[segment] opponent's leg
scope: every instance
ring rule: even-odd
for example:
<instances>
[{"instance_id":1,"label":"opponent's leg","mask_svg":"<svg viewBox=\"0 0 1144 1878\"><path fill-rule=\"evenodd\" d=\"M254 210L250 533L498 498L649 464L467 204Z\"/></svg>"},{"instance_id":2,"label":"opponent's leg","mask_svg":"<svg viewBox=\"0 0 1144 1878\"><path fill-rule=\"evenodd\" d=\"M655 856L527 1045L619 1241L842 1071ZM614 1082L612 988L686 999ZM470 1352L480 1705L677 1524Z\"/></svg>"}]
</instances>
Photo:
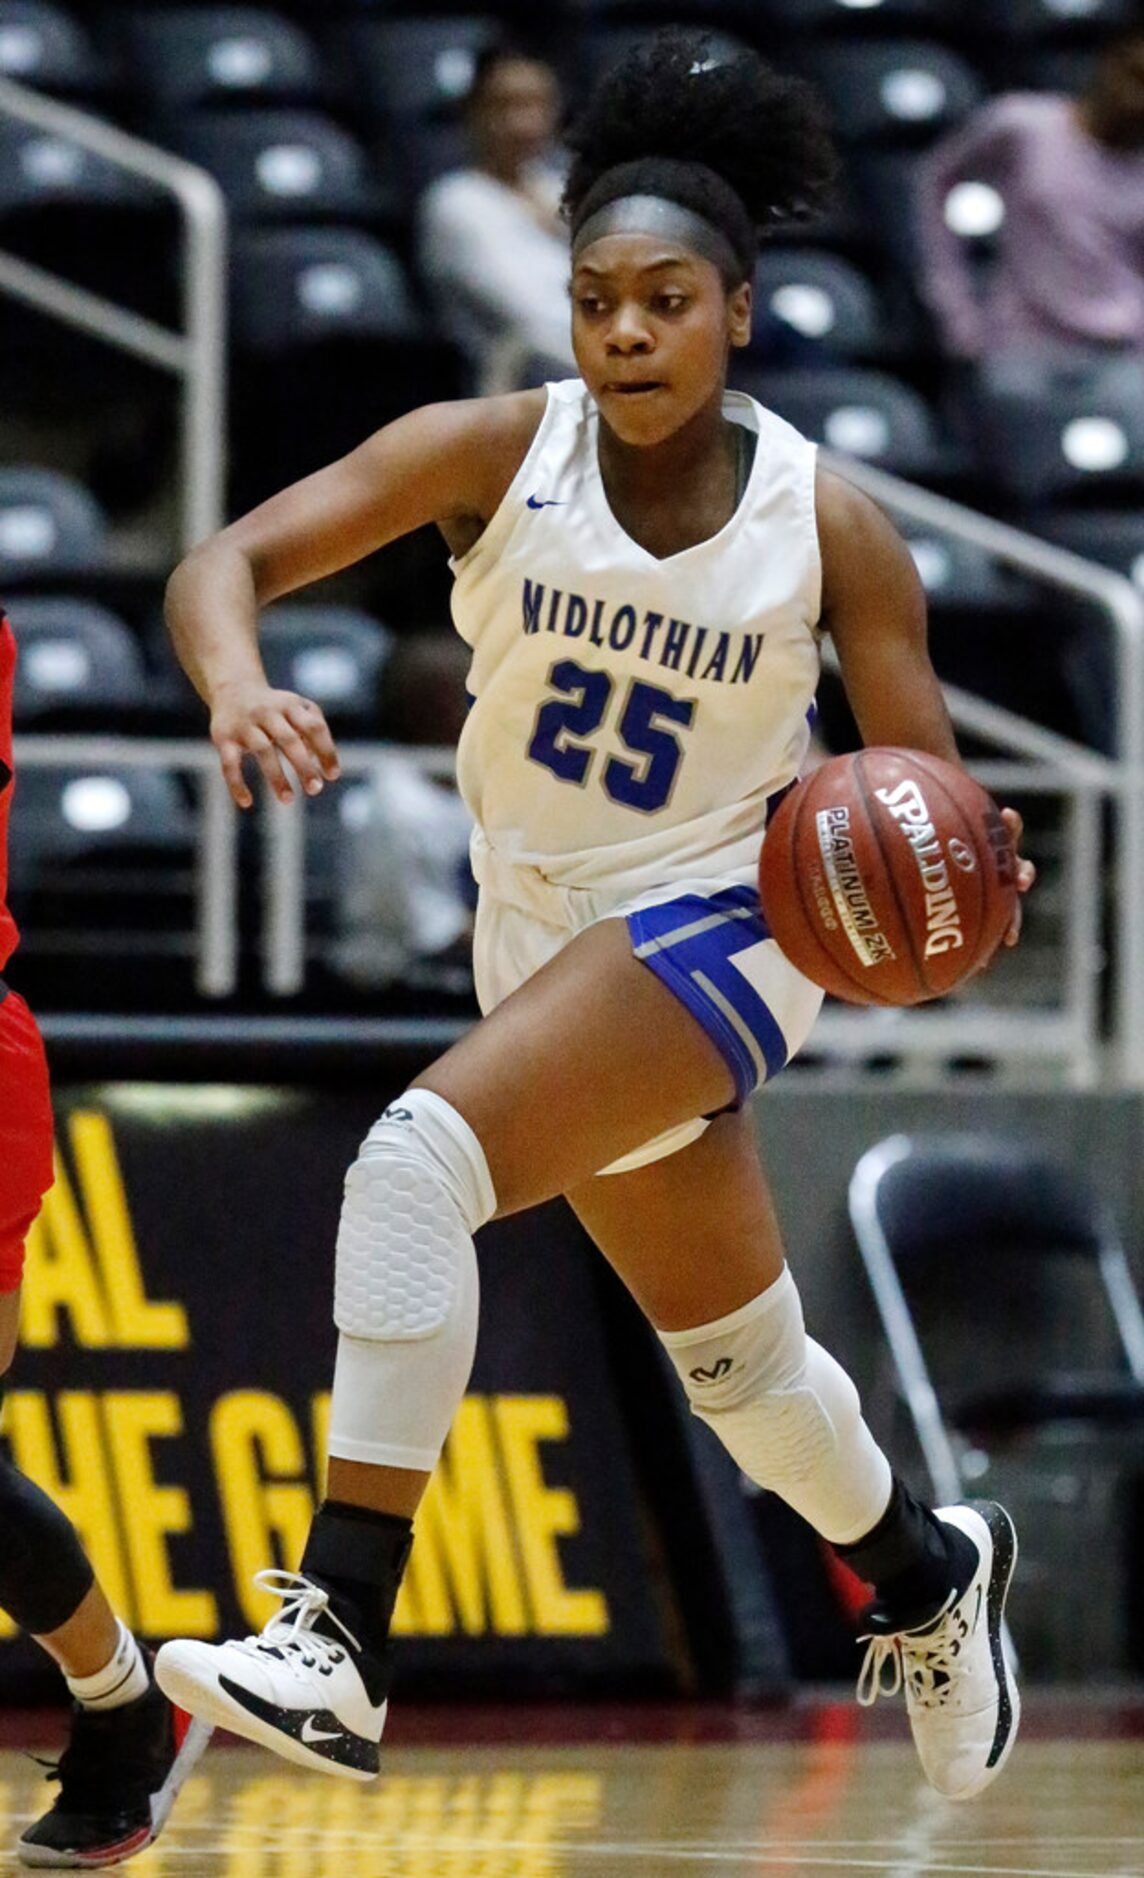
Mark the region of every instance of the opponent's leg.
<instances>
[{"instance_id":1,"label":"opponent's leg","mask_svg":"<svg viewBox=\"0 0 1144 1878\"><path fill-rule=\"evenodd\" d=\"M0 1462L0 1606L41 1644L63 1670L73 1701L69 1743L54 1772L61 1785L53 1807L23 1833L16 1850L26 1865L64 1867L122 1862L155 1841L180 1787L207 1745L210 1729L174 1709L154 1683L149 1663L134 1637L113 1615L70 1522L42 1491L6 1460Z\"/></svg>"},{"instance_id":2,"label":"opponent's leg","mask_svg":"<svg viewBox=\"0 0 1144 1878\"><path fill-rule=\"evenodd\" d=\"M389 1678L388 1629L411 1538L411 1519L467 1384L476 1340L478 1300L474 1233L488 1218L549 1197L668 1128L724 1105L734 1093L733 1078L716 1046L663 984L634 959L623 922L609 919L581 934L395 1101L371 1130L347 1179L337 1245L335 1316L340 1334L330 1424L329 1497L314 1520L299 1574L272 1580L286 1606L261 1637L215 1647L190 1640L164 1645L157 1662L158 1677L171 1698L300 1762L361 1780L376 1772ZM649 1079L645 1067L649 1035L672 1074Z\"/></svg>"},{"instance_id":3,"label":"opponent's leg","mask_svg":"<svg viewBox=\"0 0 1144 1878\"><path fill-rule=\"evenodd\" d=\"M1012 1671L1003 1654L1002 1611L1016 1549L1011 1523L1001 1507L927 1509L895 1478L863 1419L855 1385L830 1355L805 1334L801 1306L781 1245L749 1118L742 1113L720 1118L699 1141L671 1158L625 1174L595 1179L569 1195L582 1221L656 1326L696 1414L712 1428L748 1477L786 1499L876 1591L867 1622L873 1632L859 1688L860 1700L873 1700L889 1664L906 1692L914 1736L927 1776L947 1797L969 1797L999 1773L1015 1737L1018 1706Z\"/></svg>"},{"instance_id":4,"label":"opponent's leg","mask_svg":"<svg viewBox=\"0 0 1144 1878\"><path fill-rule=\"evenodd\" d=\"M180 1786L206 1746L210 1730L174 1710L156 1686L135 1638L113 1615L70 1522L47 1496L7 1460L0 1461L0 1607L35 1638L62 1668L74 1701L70 1740L56 1770L61 1786L52 1809L24 1832L17 1849L25 1865L84 1866L122 1861L152 1842L162 1828ZM48 1072L39 1030L20 996L0 992L0 1393L16 1347L26 1236L52 1178L52 1113Z\"/></svg>"}]
</instances>

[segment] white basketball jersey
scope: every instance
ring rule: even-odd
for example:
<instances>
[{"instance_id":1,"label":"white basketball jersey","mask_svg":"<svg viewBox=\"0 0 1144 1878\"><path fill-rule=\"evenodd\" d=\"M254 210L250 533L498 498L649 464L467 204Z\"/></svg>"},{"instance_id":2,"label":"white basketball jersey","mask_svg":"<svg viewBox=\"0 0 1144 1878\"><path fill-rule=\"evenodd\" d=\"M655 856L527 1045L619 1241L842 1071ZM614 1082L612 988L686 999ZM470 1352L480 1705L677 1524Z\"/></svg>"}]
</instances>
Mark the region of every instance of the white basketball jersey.
<instances>
[{"instance_id":1,"label":"white basketball jersey","mask_svg":"<svg viewBox=\"0 0 1144 1878\"><path fill-rule=\"evenodd\" d=\"M474 700L458 749L459 786L478 827L474 853L478 874L485 842L508 864L527 865L558 886L627 890L755 868L770 797L796 777L806 751L819 668L820 559L815 516L814 445L743 393L726 393L724 414L758 432L753 467L737 511L713 538L660 560L627 536L610 511L597 462L597 409L581 380L549 384L546 411L525 460L481 538L454 566L453 618L473 653L469 687Z\"/></svg>"}]
</instances>

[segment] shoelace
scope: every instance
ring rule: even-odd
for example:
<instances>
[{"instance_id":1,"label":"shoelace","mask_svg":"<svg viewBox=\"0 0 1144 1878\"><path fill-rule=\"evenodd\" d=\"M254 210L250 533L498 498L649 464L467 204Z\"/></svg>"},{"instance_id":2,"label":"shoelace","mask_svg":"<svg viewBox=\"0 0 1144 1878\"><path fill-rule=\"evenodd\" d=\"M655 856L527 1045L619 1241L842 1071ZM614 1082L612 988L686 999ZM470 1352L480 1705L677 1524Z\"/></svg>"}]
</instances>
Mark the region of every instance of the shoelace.
<instances>
[{"instance_id":1,"label":"shoelace","mask_svg":"<svg viewBox=\"0 0 1144 1878\"><path fill-rule=\"evenodd\" d=\"M359 1641L330 1607L328 1593L299 1573L269 1568L255 1573L254 1584L283 1600L283 1608L268 1623L260 1635L248 1637L234 1646L251 1654L267 1653L283 1657L291 1653L299 1654L304 1667L331 1667L344 1659L345 1651L336 1639L314 1631L312 1626L319 1615L326 1614L344 1635L355 1650L362 1650Z\"/></svg>"},{"instance_id":2,"label":"shoelace","mask_svg":"<svg viewBox=\"0 0 1144 1878\"><path fill-rule=\"evenodd\" d=\"M858 1678L857 1699L861 1706L871 1707L880 1696L893 1697L907 1681L915 1701L923 1707L940 1708L949 1695L966 1626L956 1635L947 1620L951 1614L957 1593L953 1593L931 1628L923 1634L904 1632L859 1637L868 1645Z\"/></svg>"}]
</instances>

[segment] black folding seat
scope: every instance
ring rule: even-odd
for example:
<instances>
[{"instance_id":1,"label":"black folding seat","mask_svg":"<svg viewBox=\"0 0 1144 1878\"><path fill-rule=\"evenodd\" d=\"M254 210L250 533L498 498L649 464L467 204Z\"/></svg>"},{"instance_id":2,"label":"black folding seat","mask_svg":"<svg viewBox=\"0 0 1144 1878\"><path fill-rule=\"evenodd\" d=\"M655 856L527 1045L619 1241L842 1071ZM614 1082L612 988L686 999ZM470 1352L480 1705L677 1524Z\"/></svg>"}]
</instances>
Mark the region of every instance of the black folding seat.
<instances>
[{"instance_id":1,"label":"black folding seat","mask_svg":"<svg viewBox=\"0 0 1144 1878\"><path fill-rule=\"evenodd\" d=\"M807 44L797 52L798 68L820 88L830 108L837 134L847 142L892 147L927 143L961 120L985 95L984 83L970 64L958 54L933 42L897 38L884 40L834 41Z\"/></svg>"},{"instance_id":2,"label":"black folding seat","mask_svg":"<svg viewBox=\"0 0 1144 1878\"><path fill-rule=\"evenodd\" d=\"M1110 754L1117 752L1119 722L1124 705L1106 614L1092 603L1075 595L1060 595L1053 608L1071 630L1064 665L1083 734L1096 747ZM1144 507L1114 511L1071 509L1028 514L1021 523L1031 532L1090 561L1100 563L1127 577L1144 593Z\"/></svg>"},{"instance_id":3,"label":"black folding seat","mask_svg":"<svg viewBox=\"0 0 1144 1878\"><path fill-rule=\"evenodd\" d=\"M227 110L211 109L165 118L156 126L159 141L208 170L218 182L235 217L245 221L328 220L370 221L392 207L376 180L364 146L331 117L316 111L232 107Z\"/></svg>"},{"instance_id":4,"label":"black folding seat","mask_svg":"<svg viewBox=\"0 0 1144 1878\"><path fill-rule=\"evenodd\" d=\"M865 4L856 7L853 0L768 0L768 9L775 18L791 28L809 32L837 30L852 35L862 31L906 30L938 36L958 29L965 17L961 0L865 0Z\"/></svg>"},{"instance_id":5,"label":"black folding seat","mask_svg":"<svg viewBox=\"0 0 1144 1878\"><path fill-rule=\"evenodd\" d=\"M488 13L434 16L382 17L348 27L342 43L347 71L358 97L373 118L391 126L455 117L470 90L479 53L498 36L498 21Z\"/></svg>"},{"instance_id":6,"label":"black folding seat","mask_svg":"<svg viewBox=\"0 0 1144 1878\"><path fill-rule=\"evenodd\" d=\"M1032 532L1089 560L1103 564L1123 574L1144 589L1144 508L1120 511L1094 510L1068 510L1025 517L1025 525Z\"/></svg>"},{"instance_id":7,"label":"black folding seat","mask_svg":"<svg viewBox=\"0 0 1144 1878\"><path fill-rule=\"evenodd\" d=\"M29 467L0 468L0 593L11 593L16 587L55 582L70 575L102 569L107 561L107 523L98 503L83 485L58 471Z\"/></svg>"},{"instance_id":8,"label":"black folding seat","mask_svg":"<svg viewBox=\"0 0 1144 1878\"><path fill-rule=\"evenodd\" d=\"M905 311L892 306L863 271L845 258L809 248L767 247L761 255L754 279L754 332L752 350L765 357L773 342L775 322L803 343L808 354L859 361L893 360L909 348L913 337Z\"/></svg>"},{"instance_id":9,"label":"black folding seat","mask_svg":"<svg viewBox=\"0 0 1144 1878\"><path fill-rule=\"evenodd\" d=\"M21 764L19 810L9 831L13 908L21 924L29 957L52 963L54 977L63 961L83 962L88 979L82 994L87 1009L109 997L116 1004L145 1002L167 959L178 959L188 984L193 941L196 823L186 788L174 771L123 765Z\"/></svg>"},{"instance_id":10,"label":"black folding seat","mask_svg":"<svg viewBox=\"0 0 1144 1878\"><path fill-rule=\"evenodd\" d=\"M18 728L101 729L115 731L134 726L148 707L148 673L136 638L124 621L100 603L76 594L18 595L9 609L18 648L13 713Z\"/></svg>"},{"instance_id":11,"label":"black folding seat","mask_svg":"<svg viewBox=\"0 0 1144 1878\"><path fill-rule=\"evenodd\" d=\"M393 635L379 620L359 609L323 603L287 602L269 607L261 618L260 643L268 676L273 685L298 692L318 703L336 729L361 736L376 735L382 677L393 643Z\"/></svg>"},{"instance_id":12,"label":"black folding seat","mask_svg":"<svg viewBox=\"0 0 1144 1878\"><path fill-rule=\"evenodd\" d=\"M96 96L103 88L107 73L76 13L44 0L0 0L0 75L34 88L77 99Z\"/></svg>"},{"instance_id":13,"label":"black folding seat","mask_svg":"<svg viewBox=\"0 0 1144 1878\"><path fill-rule=\"evenodd\" d=\"M829 366L783 371L753 371L740 374L740 381L763 405L784 417L812 439L903 477L943 482L954 469L953 454L933 411L918 392L885 372L856 367Z\"/></svg>"},{"instance_id":14,"label":"black folding seat","mask_svg":"<svg viewBox=\"0 0 1144 1878\"><path fill-rule=\"evenodd\" d=\"M1111 32L1129 29L1140 24L1138 0L981 0L981 25L987 33L1028 44L1056 42L1079 37L1107 36Z\"/></svg>"},{"instance_id":15,"label":"black folding seat","mask_svg":"<svg viewBox=\"0 0 1144 1878\"><path fill-rule=\"evenodd\" d=\"M150 108L175 109L220 105L234 102L305 105L320 104L323 96L323 65L313 41L296 22L255 6L153 7L128 13L118 26L125 64L132 81Z\"/></svg>"},{"instance_id":16,"label":"black folding seat","mask_svg":"<svg viewBox=\"0 0 1144 1878\"><path fill-rule=\"evenodd\" d=\"M240 509L355 447L369 432L415 406L461 392L460 365L454 350L438 338L433 322L415 303L404 269L391 250L365 230L336 227L247 231L236 236L233 258L233 326L236 365L232 376L232 502ZM283 396L284 384L305 384L305 398Z\"/></svg>"},{"instance_id":17,"label":"black folding seat","mask_svg":"<svg viewBox=\"0 0 1144 1878\"><path fill-rule=\"evenodd\" d=\"M1114 358L1103 364L1082 356L1053 363L1034 354L1010 354L984 362L964 403L965 430L974 436L981 463L1007 498L1024 507L1070 500L1105 506L1127 494L1137 500L1144 489L1144 383L1136 357Z\"/></svg>"},{"instance_id":18,"label":"black folding seat","mask_svg":"<svg viewBox=\"0 0 1144 1878\"><path fill-rule=\"evenodd\" d=\"M239 232L232 253L232 313L234 334L241 348L262 352L290 351L352 337L371 340L413 336L424 323L419 322L405 270L391 249L362 229L339 227L295 227Z\"/></svg>"},{"instance_id":19,"label":"black folding seat","mask_svg":"<svg viewBox=\"0 0 1144 1878\"><path fill-rule=\"evenodd\" d=\"M594 26L608 22L637 22L647 31L680 24L712 31L737 34L750 38L769 34L775 20L781 17L781 6L774 0L570 0L569 13Z\"/></svg>"},{"instance_id":20,"label":"black folding seat","mask_svg":"<svg viewBox=\"0 0 1144 1878\"><path fill-rule=\"evenodd\" d=\"M70 138L0 115L0 247L157 320L175 322L177 303L174 262L177 219L169 198L153 184L119 168ZM44 316L29 314L6 298L0 308L0 354L8 365L32 332L43 333ZM50 329L56 345L65 329L55 322ZM5 387L10 377L18 391L20 374L5 372Z\"/></svg>"},{"instance_id":21,"label":"black folding seat","mask_svg":"<svg viewBox=\"0 0 1144 1878\"><path fill-rule=\"evenodd\" d=\"M1116 1209L1120 1195L1071 1168L1029 1119L1029 1138L947 1133L889 1137L868 1148L853 1171L849 1213L884 1339L869 1389L878 1434L890 1430L905 1468L921 1462L933 1500L948 1503L972 1494L999 1499L1012 1510L1027 1546L1010 1605L1024 1667L1035 1678L1122 1674L1128 1662L1138 1600L1137 1516L1144 1417L1144 1317ZM1059 1623L1062 1599L1071 1618Z\"/></svg>"}]
</instances>

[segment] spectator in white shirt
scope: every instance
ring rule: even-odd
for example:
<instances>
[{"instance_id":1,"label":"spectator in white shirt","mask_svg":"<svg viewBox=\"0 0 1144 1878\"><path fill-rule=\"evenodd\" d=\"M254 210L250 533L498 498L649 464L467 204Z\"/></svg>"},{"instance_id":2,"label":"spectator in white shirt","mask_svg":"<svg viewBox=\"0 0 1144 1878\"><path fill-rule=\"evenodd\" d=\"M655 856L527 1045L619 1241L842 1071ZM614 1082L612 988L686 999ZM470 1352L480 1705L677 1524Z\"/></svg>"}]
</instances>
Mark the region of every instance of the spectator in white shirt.
<instances>
[{"instance_id":1,"label":"spectator in white shirt","mask_svg":"<svg viewBox=\"0 0 1144 1878\"><path fill-rule=\"evenodd\" d=\"M556 140L561 108L559 83L551 66L504 40L488 48L478 60L465 116L474 159L471 166L444 174L425 193L419 209L418 243L421 269L445 330L472 362L476 391L482 395L514 387L526 359L540 359L554 377L575 371L570 342L568 237L558 211L563 178Z\"/></svg>"}]
</instances>

